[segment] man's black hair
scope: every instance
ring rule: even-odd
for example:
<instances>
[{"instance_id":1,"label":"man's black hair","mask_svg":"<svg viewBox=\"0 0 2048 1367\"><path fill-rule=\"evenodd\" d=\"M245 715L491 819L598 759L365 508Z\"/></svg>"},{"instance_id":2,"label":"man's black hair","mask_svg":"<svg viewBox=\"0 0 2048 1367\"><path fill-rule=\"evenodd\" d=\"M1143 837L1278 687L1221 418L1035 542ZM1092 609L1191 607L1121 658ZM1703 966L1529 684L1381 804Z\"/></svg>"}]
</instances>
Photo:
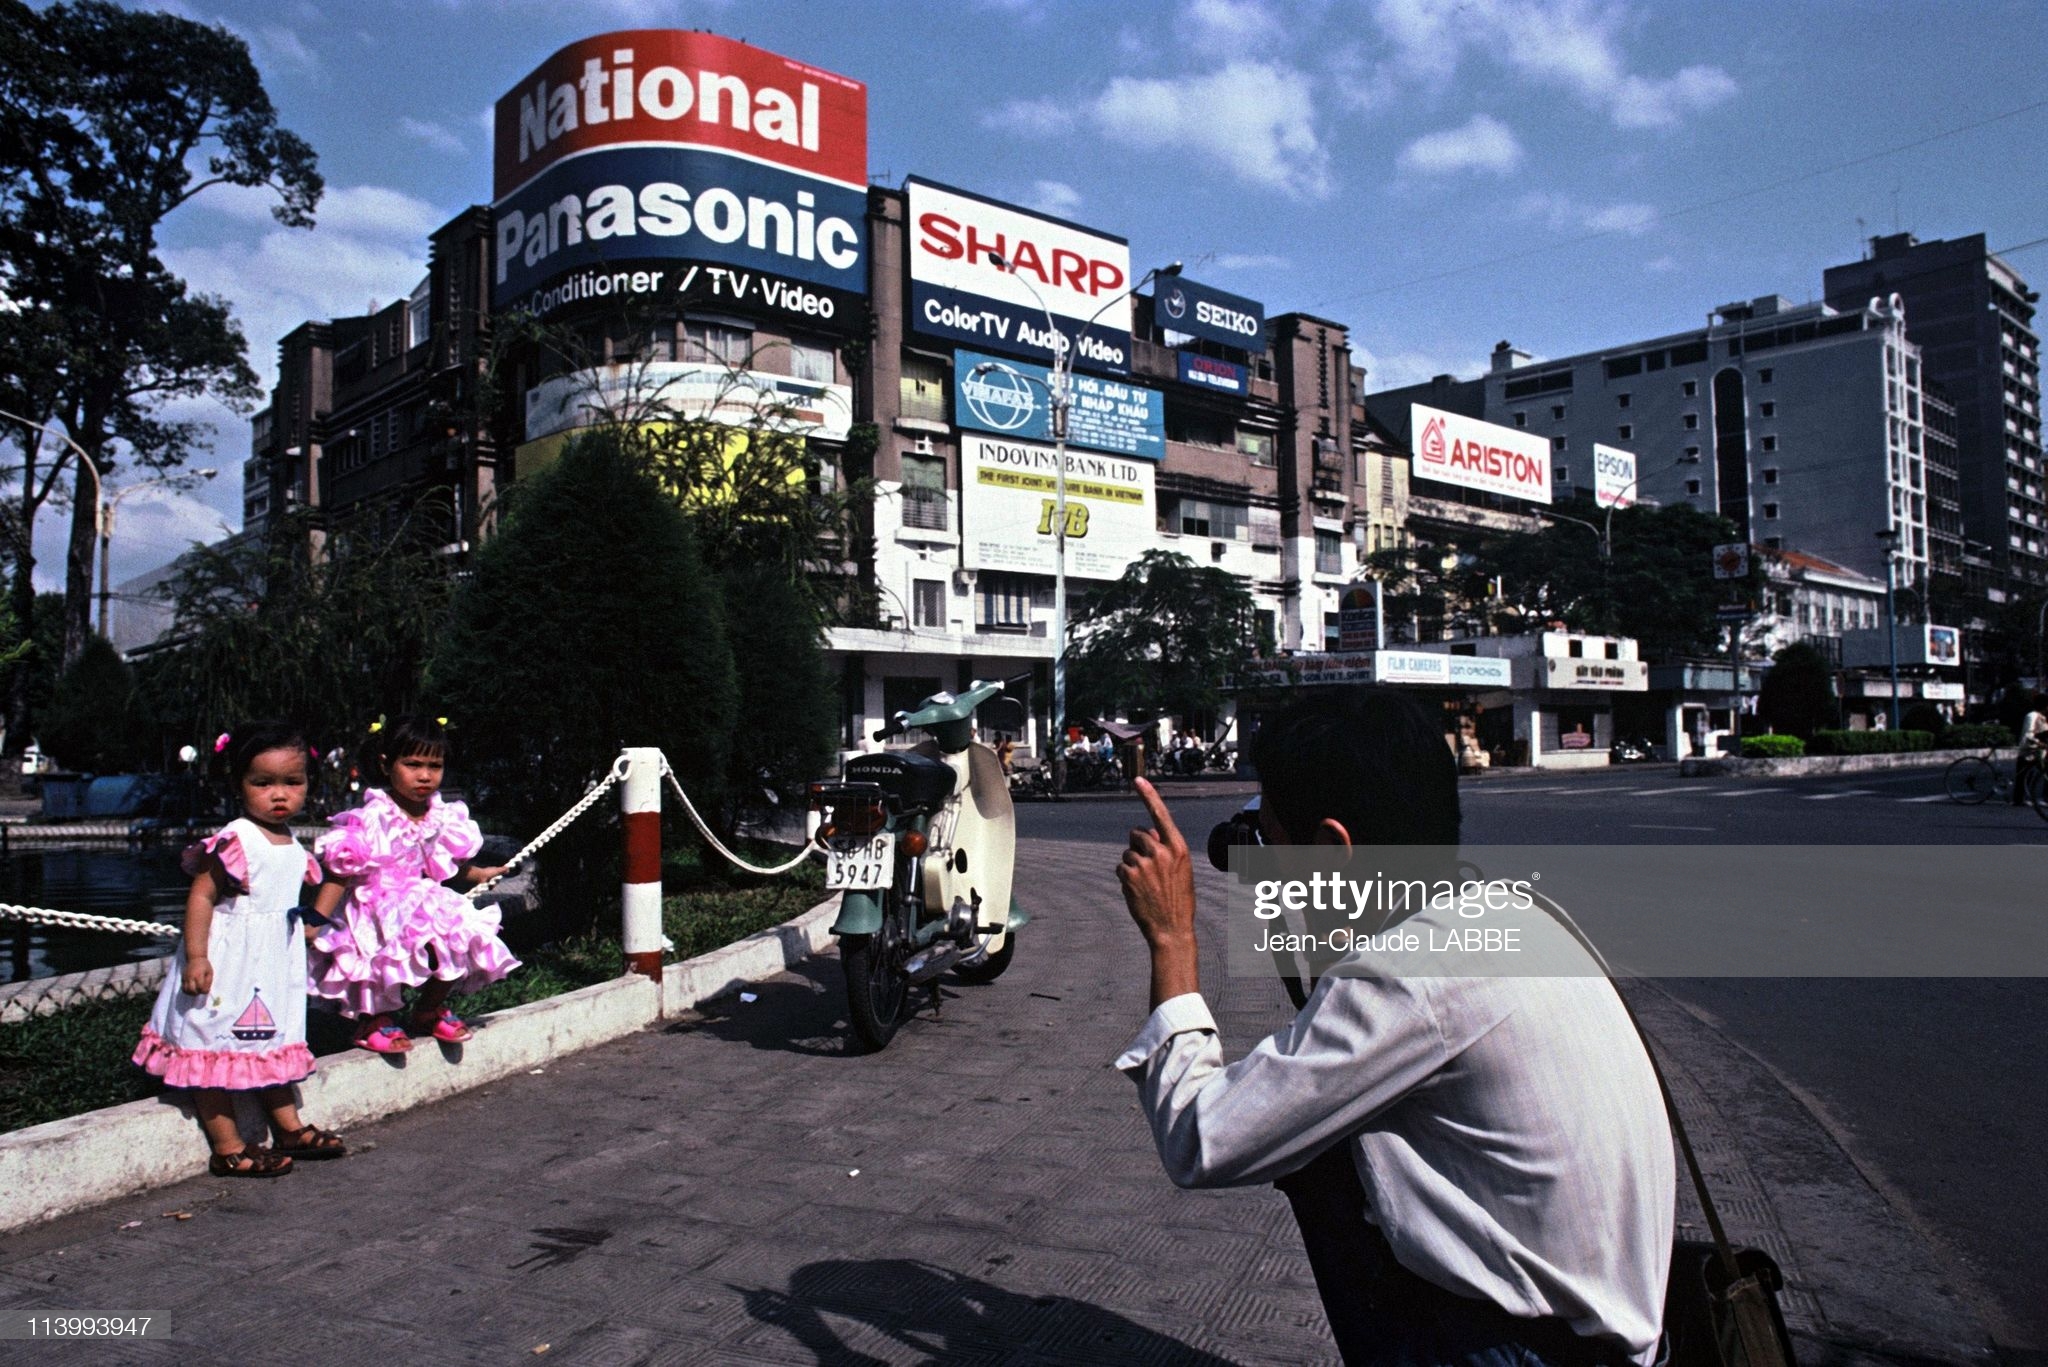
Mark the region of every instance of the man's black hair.
<instances>
[{"instance_id":1,"label":"man's black hair","mask_svg":"<svg viewBox=\"0 0 2048 1367\"><path fill-rule=\"evenodd\" d=\"M1261 785L1262 804L1294 841L1307 842L1325 817L1341 822L1356 845L1457 845L1461 822L1455 762L1439 722L1409 697L1381 687L1329 691L1294 703L1264 723L1254 743L1253 756Z\"/></svg>"}]
</instances>

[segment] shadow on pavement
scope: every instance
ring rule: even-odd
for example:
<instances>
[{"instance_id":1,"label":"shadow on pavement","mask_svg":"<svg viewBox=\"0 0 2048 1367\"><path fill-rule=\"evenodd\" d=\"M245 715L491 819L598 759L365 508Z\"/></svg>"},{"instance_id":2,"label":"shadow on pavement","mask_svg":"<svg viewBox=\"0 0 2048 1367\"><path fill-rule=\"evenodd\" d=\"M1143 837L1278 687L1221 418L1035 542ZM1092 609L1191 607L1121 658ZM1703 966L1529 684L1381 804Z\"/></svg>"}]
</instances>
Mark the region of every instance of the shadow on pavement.
<instances>
[{"instance_id":1,"label":"shadow on pavement","mask_svg":"<svg viewBox=\"0 0 2048 1367\"><path fill-rule=\"evenodd\" d=\"M824 1363L871 1367L906 1361L933 1364L962 1360L1048 1363L1191 1364L1195 1367L1228 1367L1228 1361L1112 1311L1061 1295L1025 1295L918 1260L891 1259L872 1261L835 1260L811 1263L793 1272L788 1291L736 1287L753 1318L779 1327ZM874 1356L844 1339L826 1317L872 1327L886 1340L923 1357ZM852 1328L856 1340L872 1337Z\"/></svg>"},{"instance_id":2,"label":"shadow on pavement","mask_svg":"<svg viewBox=\"0 0 2048 1367\"><path fill-rule=\"evenodd\" d=\"M781 978L750 985L744 990L756 1000L744 1001L738 991L699 1005L696 1017L667 1026L664 1033L699 1033L762 1050L814 1056L838 1056L860 1052L851 1040L846 1018L846 989L837 958L812 957L790 966Z\"/></svg>"}]
</instances>

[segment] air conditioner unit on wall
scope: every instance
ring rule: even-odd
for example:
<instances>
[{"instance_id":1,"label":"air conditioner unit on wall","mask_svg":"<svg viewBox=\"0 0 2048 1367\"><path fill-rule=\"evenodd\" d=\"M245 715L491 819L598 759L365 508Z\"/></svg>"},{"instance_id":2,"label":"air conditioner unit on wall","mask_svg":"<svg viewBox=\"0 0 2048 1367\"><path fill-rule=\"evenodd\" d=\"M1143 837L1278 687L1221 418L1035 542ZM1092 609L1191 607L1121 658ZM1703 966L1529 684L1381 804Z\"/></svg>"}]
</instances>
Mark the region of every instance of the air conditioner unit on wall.
<instances>
[{"instance_id":1,"label":"air conditioner unit on wall","mask_svg":"<svg viewBox=\"0 0 2048 1367\"><path fill-rule=\"evenodd\" d=\"M977 579L977 570L961 567L953 570L952 579L955 589L961 592L970 592L974 589Z\"/></svg>"},{"instance_id":2,"label":"air conditioner unit on wall","mask_svg":"<svg viewBox=\"0 0 2048 1367\"><path fill-rule=\"evenodd\" d=\"M934 444L929 436L919 436L913 444L911 450L913 454L921 456L930 456L935 454Z\"/></svg>"}]
</instances>

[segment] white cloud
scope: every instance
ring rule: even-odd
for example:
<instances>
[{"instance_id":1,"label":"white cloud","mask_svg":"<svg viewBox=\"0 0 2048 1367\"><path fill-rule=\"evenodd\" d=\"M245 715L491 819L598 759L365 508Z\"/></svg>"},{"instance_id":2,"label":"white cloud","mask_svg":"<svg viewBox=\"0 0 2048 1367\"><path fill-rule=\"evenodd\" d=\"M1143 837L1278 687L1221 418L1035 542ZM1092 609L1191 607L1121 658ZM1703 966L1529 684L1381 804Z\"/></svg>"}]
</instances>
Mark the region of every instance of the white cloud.
<instances>
[{"instance_id":1,"label":"white cloud","mask_svg":"<svg viewBox=\"0 0 2048 1367\"><path fill-rule=\"evenodd\" d=\"M1553 230L1638 235L1648 230L1658 216L1655 206L1631 202L1597 205L1588 204L1565 195L1538 192L1523 196L1514 209L1515 218L1543 222Z\"/></svg>"},{"instance_id":2,"label":"white cloud","mask_svg":"<svg viewBox=\"0 0 2048 1367\"><path fill-rule=\"evenodd\" d=\"M1487 367L1484 361L1452 359L1440 354L1411 350L1404 350L1380 355L1353 339L1354 362L1364 367L1366 373L1365 390L1375 392L1428 381L1439 374L1467 377L1483 373Z\"/></svg>"},{"instance_id":3,"label":"white cloud","mask_svg":"<svg viewBox=\"0 0 2048 1367\"><path fill-rule=\"evenodd\" d=\"M432 148L453 155L464 155L467 150L461 138L443 124L406 116L401 118L400 125L403 132Z\"/></svg>"},{"instance_id":4,"label":"white cloud","mask_svg":"<svg viewBox=\"0 0 2048 1367\"><path fill-rule=\"evenodd\" d=\"M1673 272L1679 268L1679 264L1676 258L1666 253L1645 263L1644 268L1645 272L1651 274L1663 274Z\"/></svg>"},{"instance_id":5,"label":"white cloud","mask_svg":"<svg viewBox=\"0 0 2048 1367\"><path fill-rule=\"evenodd\" d=\"M1459 90L1454 78L1468 57L1492 61L1535 85L1563 88L1625 129L1664 126L1728 100L1738 92L1735 80L1719 67L1692 64L1665 78L1632 71L1619 39L1632 19L1626 6L1589 0L1376 0L1372 17L1393 53L1377 66L1354 60L1342 63L1344 90L1353 103L1370 106L1386 103L1398 90L1425 96Z\"/></svg>"},{"instance_id":6,"label":"white cloud","mask_svg":"<svg viewBox=\"0 0 2048 1367\"><path fill-rule=\"evenodd\" d=\"M1082 202L1082 195L1071 186L1063 182L1048 180L1034 181L1031 195L1024 200L1028 206L1041 212L1061 217L1070 217L1078 210Z\"/></svg>"},{"instance_id":7,"label":"white cloud","mask_svg":"<svg viewBox=\"0 0 2048 1367\"><path fill-rule=\"evenodd\" d=\"M351 235L401 240L421 240L450 217L421 199L382 186L329 187L316 208L317 231L332 230ZM196 207L248 224L272 224L271 208L278 202L275 192L263 187L218 186L209 189L192 201ZM307 236L302 230L294 230L294 236Z\"/></svg>"},{"instance_id":8,"label":"white cloud","mask_svg":"<svg viewBox=\"0 0 2048 1367\"><path fill-rule=\"evenodd\" d=\"M1431 176L1466 171L1481 171L1501 175L1510 173L1522 162L1523 152L1511 130L1486 114L1476 114L1464 126L1423 135L1409 144L1398 159L1402 169Z\"/></svg>"},{"instance_id":9,"label":"white cloud","mask_svg":"<svg viewBox=\"0 0 2048 1367\"><path fill-rule=\"evenodd\" d=\"M265 25L249 37L263 55L308 72L318 70L320 66L319 59L293 29L280 25Z\"/></svg>"},{"instance_id":10,"label":"white cloud","mask_svg":"<svg viewBox=\"0 0 2048 1367\"><path fill-rule=\"evenodd\" d=\"M1225 252L1214 256L1212 264L1222 270L1258 270L1263 269L1284 270L1291 268L1291 261L1285 256L1268 253L1239 253Z\"/></svg>"},{"instance_id":11,"label":"white cloud","mask_svg":"<svg viewBox=\"0 0 2048 1367\"><path fill-rule=\"evenodd\" d=\"M1180 28L1185 40L1198 51L1220 57L1237 57L1270 51L1286 31L1286 27L1263 0L1188 0L1181 15Z\"/></svg>"},{"instance_id":12,"label":"white cloud","mask_svg":"<svg viewBox=\"0 0 2048 1367\"><path fill-rule=\"evenodd\" d=\"M1279 63L1236 61L1213 72L1177 80L1117 77L1097 96L1064 104L1050 100L1011 103L990 122L1025 133L1046 135L1067 131L1083 121L1123 145L1147 151L1177 149L1219 162L1241 181L1303 199L1324 198L1331 190L1327 151L1317 132L1308 75Z\"/></svg>"}]
</instances>

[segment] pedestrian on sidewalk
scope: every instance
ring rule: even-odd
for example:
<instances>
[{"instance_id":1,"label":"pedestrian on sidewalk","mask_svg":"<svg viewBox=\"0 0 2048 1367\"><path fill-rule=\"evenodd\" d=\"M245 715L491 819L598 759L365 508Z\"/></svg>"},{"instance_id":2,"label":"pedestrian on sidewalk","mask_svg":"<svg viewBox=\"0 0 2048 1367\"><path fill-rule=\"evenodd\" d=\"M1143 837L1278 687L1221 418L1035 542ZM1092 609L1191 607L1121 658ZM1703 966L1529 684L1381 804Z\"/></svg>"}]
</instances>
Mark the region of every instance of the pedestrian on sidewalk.
<instances>
[{"instance_id":1,"label":"pedestrian on sidewalk","mask_svg":"<svg viewBox=\"0 0 2048 1367\"><path fill-rule=\"evenodd\" d=\"M1293 1022L1226 1068L1214 1021L1198 990L1194 881L1187 845L1156 790L1140 786L1154 825L1133 832L1117 876L1150 953L1152 1015L1116 1065L1135 1081L1162 1163L1177 1186L1214 1187L1275 1182L1290 1199L1338 1348L1348 1364L1651 1364L1657 1356L1674 1225L1674 1165L1667 1121L1651 1066L1614 990L1590 963L1580 977L1406 975L1386 955L1355 954L1322 978ZM1416 857L1454 862L1460 822L1454 764L1434 722L1411 700L1381 689L1296 704L1262 729L1256 745L1263 843L1422 847Z\"/></svg>"},{"instance_id":2,"label":"pedestrian on sidewalk","mask_svg":"<svg viewBox=\"0 0 2048 1367\"><path fill-rule=\"evenodd\" d=\"M186 904L184 931L132 1060L171 1087L191 1089L193 1105L212 1152L208 1170L216 1177L268 1178L287 1174L295 1157L322 1159L346 1155L344 1140L303 1122L293 1085L315 1069L306 1041L307 954L299 908L302 887L320 881L319 866L291 832L290 821L305 807L310 749L298 729L282 722L246 723L215 741L244 814L184 853L183 869L193 877ZM269 1119L277 1147L247 1146L239 1131L233 1095L253 1091Z\"/></svg>"},{"instance_id":3,"label":"pedestrian on sidewalk","mask_svg":"<svg viewBox=\"0 0 2048 1367\"><path fill-rule=\"evenodd\" d=\"M404 716L388 723L381 717L371 726L369 747L384 775L384 787L370 790L362 806L337 814L315 847L327 873L315 909L334 920L314 941L312 992L340 1003L343 1014L359 1019L356 1045L377 1053L408 1052L412 1039L397 1021L407 989L417 989L409 1020L414 1031L450 1045L470 1039L471 1028L446 1006L453 992L476 992L520 966L498 935L499 915L442 885L454 877L481 884L506 870L474 863L484 839L465 804L440 797L449 746L445 718Z\"/></svg>"}]
</instances>

